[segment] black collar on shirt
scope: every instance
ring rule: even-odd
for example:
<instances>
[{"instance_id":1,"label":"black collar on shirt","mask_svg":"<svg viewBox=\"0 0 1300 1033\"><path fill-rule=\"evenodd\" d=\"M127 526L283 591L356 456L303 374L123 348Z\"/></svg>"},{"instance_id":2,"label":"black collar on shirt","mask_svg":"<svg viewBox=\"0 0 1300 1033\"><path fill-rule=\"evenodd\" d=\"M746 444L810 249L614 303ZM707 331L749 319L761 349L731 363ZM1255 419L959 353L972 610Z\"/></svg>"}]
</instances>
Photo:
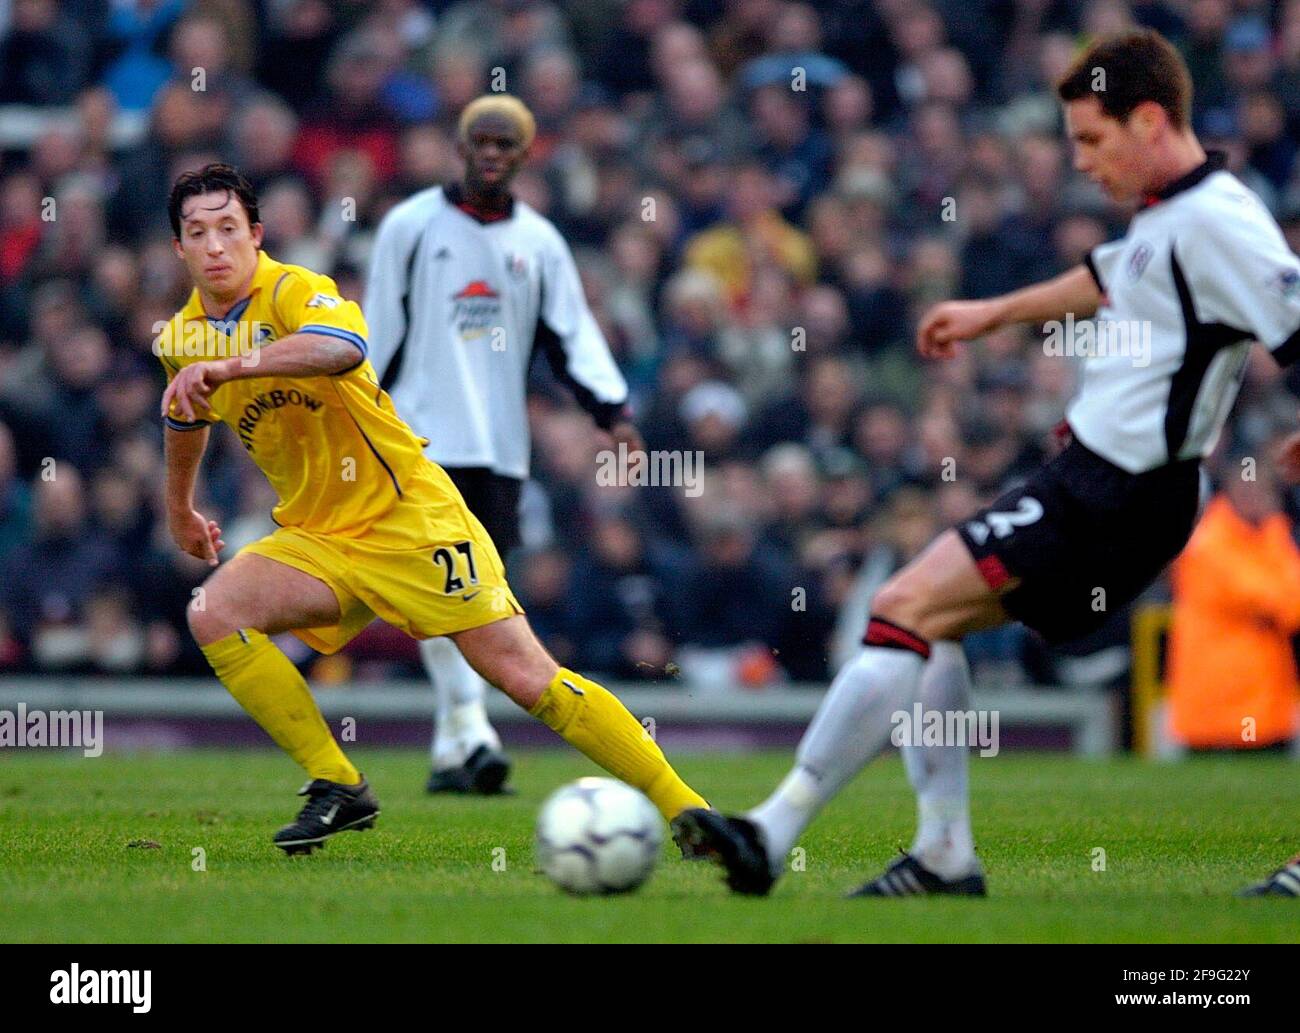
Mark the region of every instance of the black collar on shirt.
<instances>
[{"instance_id":1,"label":"black collar on shirt","mask_svg":"<svg viewBox=\"0 0 1300 1033\"><path fill-rule=\"evenodd\" d=\"M444 187L444 193L450 203L481 224L488 224L512 218L514 209L514 198L508 195L506 207L499 211L490 211L477 207L467 200L460 182L456 182Z\"/></svg>"},{"instance_id":2,"label":"black collar on shirt","mask_svg":"<svg viewBox=\"0 0 1300 1033\"><path fill-rule=\"evenodd\" d=\"M1188 172L1167 184L1160 190L1145 197L1143 207L1149 207L1193 187L1213 173L1226 167L1226 153L1220 150L1209 150L1205 161Z\"/></svg>"}]
</instances>

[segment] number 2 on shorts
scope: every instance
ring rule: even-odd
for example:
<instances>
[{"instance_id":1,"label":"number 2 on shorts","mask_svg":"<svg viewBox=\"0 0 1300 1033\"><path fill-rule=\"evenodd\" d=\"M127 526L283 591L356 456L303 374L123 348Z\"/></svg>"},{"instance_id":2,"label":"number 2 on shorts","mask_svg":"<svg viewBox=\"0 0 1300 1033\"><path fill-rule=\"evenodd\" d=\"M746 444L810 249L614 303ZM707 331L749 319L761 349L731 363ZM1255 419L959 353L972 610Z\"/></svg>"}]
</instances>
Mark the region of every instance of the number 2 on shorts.
<instances>
[{"instance_id":1,"label":"number 2 on shorts","mask_svg":"<svg viewBox=\"0 0 1300 1033\"><path fill-rule=\"evenodd\" d=\"M991 511L985 514L984 521L974 520L967 525L972 535L981 546L986 541L990 531L995 538L1002 539L1010 535L1015 527L1027 526L1036 522L1043 516L1044 510L1042 504L1036 499L1030 496L1020 498L1016 511Z\"/></svg>"}]
</instances>

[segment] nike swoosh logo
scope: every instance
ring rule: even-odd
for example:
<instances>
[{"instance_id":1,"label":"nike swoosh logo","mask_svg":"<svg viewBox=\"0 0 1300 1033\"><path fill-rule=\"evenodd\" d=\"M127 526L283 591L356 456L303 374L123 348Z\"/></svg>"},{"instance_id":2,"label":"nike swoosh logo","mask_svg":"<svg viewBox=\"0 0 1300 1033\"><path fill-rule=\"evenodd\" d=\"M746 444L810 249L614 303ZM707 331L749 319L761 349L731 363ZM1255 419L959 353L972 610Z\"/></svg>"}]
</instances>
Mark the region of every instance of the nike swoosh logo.
<instances>
[{"instance_id":1,"label":"nike swoosh logo","mask_svg":"<svg viewBox=\"0 0 1300 1033\"><path fill-rule=\"evenodd\" d=\"M335 804L331 809L322 819L322 823L328 826L332 824L335 817L339 809L339 805Z\"/></svg>"},{"instance_id":2,"label":"nike swoosh logo","mask_svg":"<svg viewBox=\"0 0 1300 1033\"><path fill-rule=\"evenodd\" d=\"M462 600L466 602L470 601L476 597L480 594L481 590L479 590L472 593L462 596Z\"/></svg>"}]
</instances>

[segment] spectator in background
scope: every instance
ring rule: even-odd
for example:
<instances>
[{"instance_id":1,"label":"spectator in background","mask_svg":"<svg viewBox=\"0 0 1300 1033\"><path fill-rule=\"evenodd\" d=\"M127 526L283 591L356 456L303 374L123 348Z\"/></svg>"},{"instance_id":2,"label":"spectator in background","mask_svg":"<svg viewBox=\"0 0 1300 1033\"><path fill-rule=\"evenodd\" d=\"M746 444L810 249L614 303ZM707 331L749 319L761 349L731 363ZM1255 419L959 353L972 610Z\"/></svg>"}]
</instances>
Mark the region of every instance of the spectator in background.
<instances>
[{"instance_id":1,"label":"spectator in background","mask_svg":"<svg viewBox=\"0 0 1300 1033\"><path fill-rule=\"evenodd\" d=\"M17 475L17 460L14 437L8 427L0 422L0 566L13 550L27 542L31 532L31 499L28 487Z\"/></svg>"},{"instance_id":2,"label":"spectator in background","mask_svg":"<svg viewBox=\"0 0 1300 1033\"><path fill-rule=\"evenodd\" d=\"M270 25L258 63L258 80L301 114L325 92L324 77L339 36L339 28L334 6L326 0L290 0L270 6Z\"/></svg>"},{"instance_id":3,"label":"spectator in background","mask_svg":"<svg viewBox=\"0 0 1300 1033\"><path fill-rule=\"evenodd\" d=\"M196 153L205 149L225 147L231 112L228 98L221 94L193 90L188 82L172 81L159 90L151 107L148 135L134 149L122 156L120 186L109 202L109 228L116 239L136 241L150 234L156 237L170 233L165 214L161 211L156 199L166 196L172 183L184 166L194 165Z\"/></svg>"},{"instance_id":4,"label":"spectator in background","mask_svg":"<svg viewBox=\"0 0 1300 1033\"><path fill-rule=\"evenodd\" d=\"M575 662L577 643L573 628L571 561L564 550L555 547L536 550L528 550L521 554L518 566L519 573L516 583L519 597L528 614L531 626L541 642L558 662L564 664Z\"/></svg>"},{"instance_id":5,"label":"spectator in background","mask_svg":"<svg viewBox=\"0 0 1300 1033\"><path fill-rule=\"evenodd\" d=\"M1293 0L1288 0L1283 6L1278 32L1276 63L1270 85L1273 91L1282 103L1287 113L1289 133L1294 137L1300 129L1300 6Z\"/></svg>"},{"instance_id":6,"label":"spectator in background","mask_svg":"<svg viewBox=\"0 0 1300 1033\"><path fill-rule=\"evenodd\" d=\"M9 31L0 43L0 103L43 106L69 104L88 80L91 66L88 39L75 25L60 15L59 4L52 0L14 0Z\"/></svg>"},{"instance_id":7,"label":"spectator in background","mask_svg":"<svg viewBox=\"0 0 1300 1033\"><path fill-rule=\"evenodd\" d=\"M433 125L417 125L404 129L401 139L401 167L396 180L387 185L387 193L394 204L417 191L452 179L456 176L458 157L451 137ZM390 204L373 214L376 222L385 214Z\"/></svg>"},{"instance_id":8,"label":"spectator in background","mask_svg":"<svg viewBox=\"0 0 1300 1033\"><path fill-rule=\"evenodd\" d=\"M1263 90L1257 90L1246 94L1240 104L1241 129L1249 166L1268 183L1268 196L1275 198L1288 184L1295 163L1296 141L1286 133L1286 114L1278 98Z\"/></svg>"},{"instance_id":9,"label":"spectator in background","mask_svg":"<svg viewBox=\"0 0 1300 1033\"><path fill-rule=\"evenodd\" d=\"M775 178L777 204L785 218L798 221L812 198L826 188L830 180L833 163L832 147L825 134L813 127L811 106L803 95L791 91L787 83L760 87L750 99L750 109L758 135L758 156Z\"/></svg>"},{"instance_id":10,"label":"spectator in background","mask_svg":"<svg viewBox=\"0 0 1300 1033\"><path fill-rule=\"evenodd\" d=\"M323 187L335 159L344 151L360 152L369 158L378 174L385 177L395 174L399 167L398 132L399 126L385 93L385 88L400 59L389 38L375 32L361 31L345 37L329 63L327 90L306 109L295 149L295 163L316 187Z\"/></svg>"},{"instance_id":11,"label":"spectator in background","mask_svg":"<svg viewBox=\"0 0 1300 1033\"><path fill-rule=\"evenodd\" d=\"M773 550L789 555L800 553L806 540L816 532L820 524L821 485L815 461L809 451L802 445L787 443L775 446L763 455L760 465L765 490L771 503L769 517L760 540L760 549Z\"/></svg>"},{"instance_id":12,"label":"spectator in background","mask_svg":"<svg viewBox=\"0 0 1300 1033\"><path fill-rule=\"evenodd\" d=\"M579 660L591 667L624 679L662 678L682 638L689 633L695 620L679 603L691 577L691 553L676 546L647 537L626 513L616 512L598 517L591 532L590 546L574 565L571 583L573 603L569 631L578 647Z\"/></svg>"},{"instance_id":13,"label":"spectator in background","mask_svg":"<svg viewBox=\"0 0 1300 1033\"><path fill-rule=\"evenodd\" d=\"M211 676L211 668L186 626L187 607L195 600L194 592L211 571L205 563L174 548L166 538L163 522L155 522L156 534L143 566L136 576L137 584L147 585L147 590L135 598L136 615L146 623L146 663L149 671L156 673L172 673L203 677ZM155 508L161 507L161 485L157 485ZM213 510L219 520L221 511Z\"/></svg>"},{"instance_id":14,"label":"spectator in background","mask_svg":"<svg viewBox=\"0 0 1300 1033\"><path fill-rule=\"evenodd\" d=\"M719 326L715 343L714 357L725 369L752 411L784 396L801 353L816 351L827 339L841 337L845 315L840 294L832 288L811 288L802 293L802 313L797 310L800 295L783 272L769 266L755 276L754 291L743 313ZM800 327L797 337L791 322L797 322Z\"/></svg>"},{"instance_id":15,"label":"spectator in background","mask_svg":"<svg viewBox=\"0 0 1300 1033\"><path fill-rule=\"evenodd\" d=\"M702 45L697 28L681 22L673 22L675 3L671 0L632 0L622 6L621 21L607 32L593 69L604 84L620 99L630 94L648 94L654 89L656 80L652 65L652 53L662 47L665 34L677 33L680 41L683 33L696 48L696 56L703 56Z\"/></svg>"},{"instance_id":16,"label":"spectator in background","mask_svg":"<svg viewBox=\"0 0 1300 1033\"><path fill-rule=\"evenodd\" d=\"M42 276L70 277L78 281L88 277L91 267L106 243L106 230L99 188L91 176L77 174L62 178L53 197L54 204L50 209L52 217L36 261L36 272Z\"/></svg>"},{"instance_id":17,"label":"spectator in background","mask_svg":"<svg viewBox=\"0 0 1300 1033\"><path fill-rule=\"evenodd\" d=\"M716 276L707 271L686 269L676 273L665 285L663 293L663 312L661 318L665 350L669 356L685 352L703 361L711 360L717 351L717 339L727 321L727 312L721 286Z\"/></svg>"},{"instance_id":18,"label":"spectator in background","mask_svg":"<svg viewBox=\"0 0 1300 1033\"><path fill-rule=\"evenodd\" d=\"M142 487L130 472L115 466L108 466L97 472L91 481L89 497L92 525L95 535L112 549L115 567L127 573L129 579L127 584L141 596L148 593L148 585L141 579L152 545L154 526L154 514Z\"/></svg>"},{"instance_id":19,"label":"spectator in background","mask_svg":"<svg viewBox=\"0 0 1300 1033\"><path fill-rule=\"evenodd\" d=\"M50 458L73 461L88 471L96 469L105 460L110 441L101 437L99 424L101 413L97 391L109 371L112 354L107 336L98 326L84 325L53 342L48 350L46 370L41 386L47 400L38 417Z\"/></svg>"},{"instance_id":20,"label":"spectator in background","mask_svg":"<svg viewBox=\"0 0 1300 1033\"><path fill-rule=\"evenodd\" d=\"M568 52L557 49L547 49L530 56L522 72L523 85L521 98L534 114L537 128L532 150L533 160L544 163L560 145L568 131L578 99L581 83L581 73L574 57Z\"/></svg>"},{"instance_id":21,"label":"spectator in background","mask_svg":"<svg viewBox=\"0 0 1300 1033\"><path fill-rule=\"evenodd\" d=\"M706 668L705 680L721 677L761 685L776 676L776 665L770 650L781 646L792 609L793 571L778 557L756 548L755 528L735 509L723 507L704 518L698 535L703 547L682 596L682 609L692 619L685 636L688 644L701 648L695 653L696 669Z\"/></svg>"},{"instance_id":22,"label":"spectator in background","mask_svg":"<svg viewBox=\"0 0 1300 1033\"><path fill-rule=\"evenodd\" d=\"M187 0L163 0L156 2L138 0L133 3L115 3L108 20L107 33L109 46L118 53L106 69L103 81L121 107L129 111L148 110L158 91L172 75L172 64L162 55L163 43L185 8Z\"/></svg>"},{"instance_id":23,"label":"spectator in background","mask_svg":"<svg viewBox=\"0 0 1300 1033\"><path fill-rule=\"evenodd\" d=\"M488 66L503 68L507 85L517 82L526 59L541 51L554 49L569 50L571 43L565 19L557 5L536 0L462 0L449 8L438 22L437 51L465 51L475 54Z\"/></svg>"},{"instance_id":24,"label":"spectator in background","mask_svg":"<svg viewBox=\"0 0 1300 1033\"><path fill-rule=\"evenodd\" d=\"M28 170L18 170L5 177L0 183L0 321L8 327L25 322L30 273L47 224L41 221L42 197L40 180Z\"/></svg>"},{"instance_id":25,"label":"spectator in background","mask_svg":"<svg viewBox=\"0 0 1300 1033\"><path fill-rule=\"evenodd\" d=\"M1043 252L1007 226L1003 210L1000 184L981 179L970 179L960 188L956 200L957 210L963 214L959 224L964 237L960 258L962 271L961 293L964 298L981 298L1006 293L1028 283L1040 265Z\"/></svg>"},{"instance_id":26,"label":"spectator in background","mask_svg":"<svg viewBox=\"0 0 1300 1033\"><path fill-rule=\"evenodd\" d=\"M236 122L233 141L239 168L260 193L279 179L297 176L293 161L293 150L298 130L297 118L289 106L273 95L266 94L250 101L243 109Z\"/></svg>"},{"instance_id":27,"label":"spectator in background","mask_svg":"<svg viewBox=\"0 0 1300 1033\"><path fill-rule=\"evenodd\" d=\"M111 341L127 341L131 332L131 323L141 299L139 282L140 268L135 255L129 248L111 245L103 248L95 255L86 290L86 303L92 319L106 330Z\"/></svg>"},{"instance_id":28,"label":"spectator in background","mask_svg":"<svg viewBox=\"0 0 1300 1033\"><path fill-rule=\"evenodd\" d=\"M264 238L264 247L278 256L285 263L312 268L323 268L332 266L333 250L313 233L314 217L312 195L303 182L293 179L287 179L273 184L259 195L259 208L267 229Z\"/></svg>"},{"instance_id":29,"label":"spectator in background","mask_svg":"<svg viewBox=\"0 0 1300 1033\"><path fill-rule=\"evenodd\" d=\"M1231 6L1228 0L1193 0L1187 11L1187 29L1180 46L1195 85L1193 115L1195 119L1208 110L1225 106L1231 100L1224 62L1224 38L1230 22Z\"/></svg>"},{"instance_id":30,"label":"spectator in background","mask_svg":"<svg viewBox=\"0 0 1300 1033\"><path fill-rule=\"evenodd\" d=\"M726 203L730 185L728 169L721 159L721 153L712 142L702 137L692 137L683 141L676 152L681 164L674 178L681 182L681 209L682 233L692 236L723 220L726 214Z\"/></svg>"},{"instance_id":31,"label":"spectator in background","mask_svg":"<svg viewBox=\"0 0 1300 1033\"><path fill-rule=\"evenodd\" d=\"M873 399L866 404L855 420L853 434L853 449L866 461L870 483L877 498L884 499L904 483L917 479L914 469L915 458L911 454L910 425L908 417L903 407L889 400ZM967 514L962 512L958 518L964 518Z\"/></svg>"},{"instance_id":32,"label":"spectator in background","mask_svg":"<svg viewBox=\"0 0 1300 1033\"><path fill-rule=\"evenodd\" d=\"M237 112L249 101L255 92L255 85L241 70L235 52L237 36L232 38L232 28L221 18L213 14L196 13L186 15L174 29L170 49L175 78L197 92L204 92L221 97L228 101L232 113Z\"/></svg>"},{"instance_id":33,"label":"spectator in background","mask_svg":"<svg viewBox=\"0 0 1300 1033\"><path fill-rule=\"evenodd\" d=\"M0 417L6 420L18 441L20 469L25 477L35 474L44 458L52 455L58 431L59 403L55 356L73 335L87 326L87 318L74 283L52 279L33 292L30 299L31 338L8 366L0 386ZM84 353L74 346L66 356L74 370L73 381L81 381L75 370L82 355L94 359L93 351ZM79 383L75 389L84 404L86 391L97 375L91 362L86 383ZM82 404L80 415L86 416L86 406Z\"/></svg>"},{"instance_id":34,"label":"spectator in background","mask_svg":"<svg viewBox=\"0 0 1300 1033\"><path fill-rule=\"evenodd\" d=\"M749 163L733 169L728 206L729 218L727 222L699 234L687 243L684 258L689 267L712 273L721 284L729 303L738 311L746 305L755 284L758 262L770 263L789 274L801 285L811 284L816 279L816 259L807 236L783 218L777 209L777 192L771 176L761 164Z\"/></svg>"},{"instance_id":35,"label":"spectator in background","mask_svg":"<svg viewBox=\"0 0 1300 1033\"><path fill-rule=\"evenodd\" d=\"M1173 615L1169 645L1168 698L1168 732L1177 743L1196 749L1250 749L1292 740L1300 729L1300 688L1293 639L1300 630L1300 556L1288 518L1282 514L1276 481L1267 461L1237 454L1223 464L1220 492L1208 505L1195 532L1173 568Z\"/></svg>"},{"instance_id":36,"label":"spectator in background","mask_svg":"<svg viewBox=\"0 0 1300 1033\"><path fill-rule=\"evenodd\" d=\"M104 585L94 591L85 604L85 663L94 673L111 674L124 674L139 673L145 664L148 645L145 630L137 618L137 608L130 594L113 585Z\"/></svg>"},{"instance_id":37,"label":"spectator in background","mask_svg":"<svg viewBox=\"0 0 1300 1033\"><path fill-rule=\"evenodd\" d=\"M96 589L116 582L124 572L114 566L111 546L88 532L87 507L81 474L69 461L49 466L50 476L37 480L34 493L33 540L10 551L0 570L0 608L7 612L15 634L43 669L73 669L88 661L87 605Z\"/></svg>"},{"instance_id":38,"label":"spectator in background","mask_svg":"<svg viewBox=\"0 0 1300 1033\"><path fill-rule=\"evenodd\" d=\"M750 145L750 131L745 121L731 106L727 87L716 66L704 57L662 67L663 81L654 107L649 111L639 127L637 148L644 154L652 154L660 147L692 139L705 138L713 142L724 161L735 162L743 157Z\"/></svg>"},{"instance_id":39,"label":"spectator in background","mask_svg":"<svg viewBox=\"0 0 1300 1033\"><path fill-rule=\"evenodd\" d=\"M474 50L458 49L445 43L445 37L440 30L434 59L429 72L436 100L435 123L451 140L455 137L456 118L467 104L486 90L488 83L488 65L482 55Z\"/></svg>"},{"instance_id":40,"label":"spectator in background","mask_svg":"<svg viewBox=\"0 0 1300 1033\"><path fill-rule=\"evenodd\" d=\"M825 355L810 360L799 368L802 376L798 394L781 399L770 406L755 420L748 425L750 451L757 454L782 441L802 442L816 455L833 448L849 444L853 417L860 400L860 390L853 367L841 355Z\"/></svg>"},{"instance_id":41,"label":"spectator in background","mask_svg":"<svg viewBox=\"0 0 1300 1033\"><path fill-rule=\"evenodd\" d=\"M767 26L766 54L752 60L740 70L738 78L742 88L752 90L772 85L778 85L797 92L821 91L834 87L847 73L845 65L822 52L822 29L818 13L810 4L786 3L778 6L775 17Z\"/></svg>"},{"instance_id":42,"label":"spectator in background","mask_svg":"<svg viewBox=\"0 0 1300 1033\"><path fill-rule=\"evenodd\" d=\"M735 389L722 381L706 381L691 388L682 399L679 414L682 423L686 429L688 447L698 451L712 462L722 462L734 456L739 444L739 435L748 415L743 398Z\"/></svg>"}]
</instances>

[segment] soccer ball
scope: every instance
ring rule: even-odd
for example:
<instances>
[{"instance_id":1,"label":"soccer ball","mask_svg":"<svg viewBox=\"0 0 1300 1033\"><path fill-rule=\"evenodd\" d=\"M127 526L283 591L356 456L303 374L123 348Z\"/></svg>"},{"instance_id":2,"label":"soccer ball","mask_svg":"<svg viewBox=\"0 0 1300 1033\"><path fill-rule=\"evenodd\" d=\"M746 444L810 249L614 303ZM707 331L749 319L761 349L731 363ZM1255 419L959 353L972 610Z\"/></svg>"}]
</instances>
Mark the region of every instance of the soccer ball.
<instances>
[{"instance_id":1,"label":"soccer ball","mask_svg":"<svg viewBox=\"0 0 1300 1033\"><path fill-rule=\"evenodd\" d=\"M539 815L536 836L537 857L540 868L556 885L573 894L608 894L634 890L648 878L658 859L663 839L663 823L656 809L642 793L617 780L588 776L557 790L545 801Z\"/></svg>"}]
</instances>

